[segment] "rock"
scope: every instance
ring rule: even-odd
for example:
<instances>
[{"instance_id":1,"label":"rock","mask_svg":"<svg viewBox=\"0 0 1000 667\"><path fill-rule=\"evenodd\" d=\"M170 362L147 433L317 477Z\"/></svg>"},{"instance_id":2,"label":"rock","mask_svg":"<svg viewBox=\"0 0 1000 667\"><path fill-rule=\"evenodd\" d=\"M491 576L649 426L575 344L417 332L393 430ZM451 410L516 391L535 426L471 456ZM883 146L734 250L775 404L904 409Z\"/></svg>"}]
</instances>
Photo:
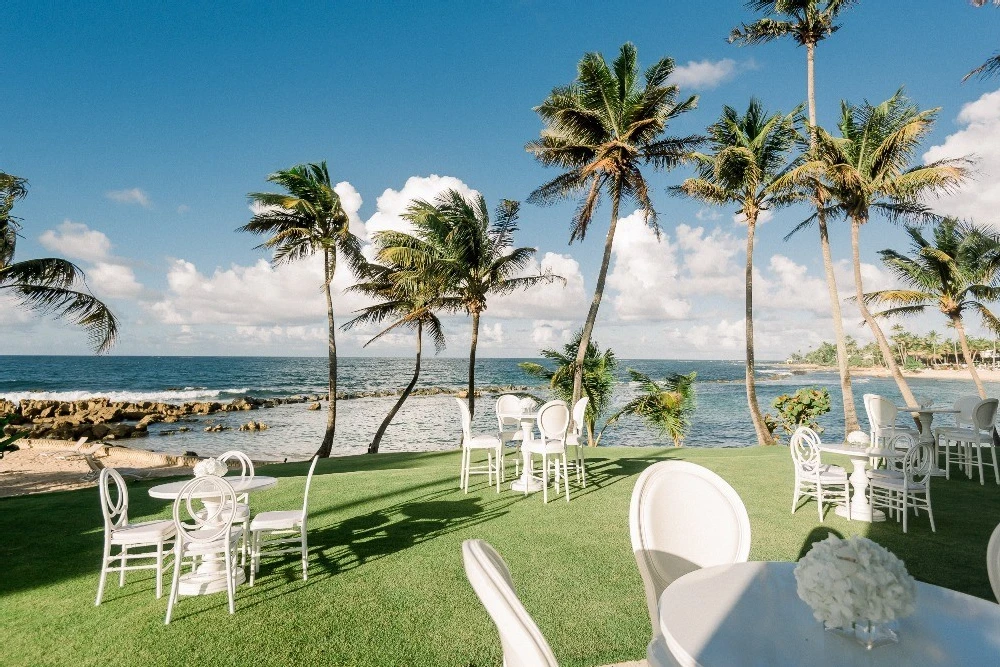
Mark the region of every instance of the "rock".
<instances>
[{"instance_id":1,"label":"rock","mask_svg":"<svg viewBox=\"0 0 1000 667\"><path fill-rule=\"evenodd\" d=\"M162 421L165 423L173 423L177 422L179 418L176 416L172 415L168 415L164 417L163 417Z\"/></svg>"},{"instance_id":2,"label":"rock","mask_svg":"<svg viewBox=\"0 0 1000 667\"><path fill-rule=\"evenodd\" d=\"M96 439L102 439L109 433L111 429L105 424L95 424L90 429L93 437Z\"/></svg>"},{"instance_id":3,"label":"rock","mask_svg":"<svg viewBox=\"0 0 1000 667\"><path fill-rule=\"evenodd\" d=\"M321 403L317 402L313 403L308 406L308 410L311 410L316 411L321 409Z\"/></svg>"},{"instance_id":4,"label":"rock","mask_svg":"<svg viewBox=\"0 0 1000 667\"><path fill-rule=\"evenodd\" d=\"M199 456L196 452L188 450L189 451L185 451L183 455L186 457L193 457L197 458Z\"/></svg>"},{"instance_id":5,"label":"rock","mask_svg":"<svg viewBox=\"0 0 1000 667\"><path fill-rule=\"evenodd\" d=\"M206 432L220 432L226 430L231 430L231 428L227 426L220 424L216 424L208 426L203 430Z\"/></svg>"},{"instance_id":6,"label":"rock","mask_svg":"<svg viewBox=\"0 0 1000 667\"><path fill-rule=\"evenodd\" d=\"M250 421L246 424L240 426L239 429L241 431L260 431L267 430L269 427L265 423L261 422Z\"/></svg>"}]
</instances>

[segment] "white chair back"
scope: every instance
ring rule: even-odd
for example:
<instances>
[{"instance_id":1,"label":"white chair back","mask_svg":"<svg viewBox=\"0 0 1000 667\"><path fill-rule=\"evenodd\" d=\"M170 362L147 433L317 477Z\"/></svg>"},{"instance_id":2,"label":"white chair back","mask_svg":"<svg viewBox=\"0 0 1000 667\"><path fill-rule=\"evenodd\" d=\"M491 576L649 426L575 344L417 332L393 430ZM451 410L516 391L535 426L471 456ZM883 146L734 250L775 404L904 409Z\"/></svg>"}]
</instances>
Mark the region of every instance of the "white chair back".
<instances>
[{"instance_id":1,"label":"white chair back","mask_svg":"<svg viewBox=\"0 0 1000 667\"><path fill-rule=\"evenodd\" d=\"M471 440L471 415L467 403L462 399L456 397L455 399L459 406L463 432L464 440Z\"/></svg>"},{"instance_id":2,"label":"white chair back","mask_svg":"<svg viewBox=\"0 0 1000 667\"><path fill-rule=\"evenodd\" d=\"M977 395L962 397L956 400L953 407L960 412L955 415L955 420L956 426L970 428L974 427L974 418L973 414L975 409L979 404L982 399Z\"/></svg>"},{"instance_id":3,"label":"white chair back","mask_svg":"<svg viewBox=\"0 0 1000 667\"><path fill-rule=\"evenodd\" d=\"M799 426L793 434L790 440L789 447L794 464L797 470L803 473L814 474L818 472L820 463L819 445L821 441L817 433L809 427Z\"/></svg>"},{"instance_id":4,"label":"white chair back","mask_svg":"<svg viewBox=\"0 0 1000 667\"><path fill-rule=\"evenodd\" d=\"M111 468L103 468L100 473L99 482L99 490L105 530L109 532L128 523L128 491L124 480L118 472Z\"/></svg>"},{"instance_id":5,"label":"white chair back","mask_svg":"<svg viewBox=\"0 0 1000 667\"><path fill-rule=\"evenodd\" d=\"M654 633L658 634L657 602L664 589L678 577L703 567L747 561L749 555L751 536L750 522L744 504L734 489L714 472L693 463L681 461L662 461L649 466L640 476L633 491L630 508L630 529L632 546L645 589L648 610Z\"/></svg>"},{"instance_id":6,"label":"white chair back","mask_svg":"<svg viewBox=\"0 0 1000 667\"><path fill-rule=\"evenodd\" d=\"M557 667L557 662L545 638L517 596L508 568L498 553L483 540L465 540L462 545L464 568L469 581L496 626L500 636L503 651L504 667Z\"/></svg>"},{"instance_id":7,"label":"white chair back","mask_svg":"<svg viewBox=\"0 0 1000 667\"><path fill-rule=\"evenodd\" d=\"M552 440L565 441L569 425L570 417L569 410L565 402L557 400L546 403L538 411L536 421L538 428L544 441Z\"/></svg>"},{"instance_id":8,"label":"white chair back","mask_svg":"<svg viewBox=\"0 0 1000 667\"><path fill-rule=\"evenodd\" d=\"M974 408L973 417L974 426L981 431L989 431L993 428L998 406L998 399L984 399Z\"/></svg>"},{"instance_id":9,"label":"white chair back","mask_svg":"<svg viewBox=\"0 0 1000 667\"><path fill-rule=\"evenodd\" d=\"M1000 523L994 530L989 541L987 549L987 565L988 575L995 599L1000 603Z\"/></svg>"},{"instance_id":10,"label":"white chair back","mask_svg":"<svg viewBox=\"0 0 1000 667\"><path fill-rule=\"evenodd\" d=\"M510 394L504 394L497 398L495 409L498 421L498 427L501 432L515 431L520 428L520 424L518 420L508 417L503 417L504 414L516 414L521 412L520 404L520 400L516 395Z\"/></svg>"},{"instance_id":11,"label":"white chair back","mask_svg":"<svg viewBox=\"0 0 1000 667\"><path fill-rule=\"evenodd\" d=\"M578 400L573 409L573 417L574 433L582 440L584 433L584 428L586 411L589 401L589 397L583 397Z\"/></svg>"},{"instance_id":12,"label":"white chair back","mask_svg":"<svg viewBox=\"0 0 1000 667\"><path fill-rule=\"evenodd\" d=\"M183 486L174 503L173 510L173 518L178 535L182 537L182 542L209 543L229 534L237 511L235 491L230 483L223 478L211 475L191 479ZM205 502L205 510L197 509L192 504L195 499Z\"/></svg>"},{"instance_id":13,"label":"white chair back","mask_svg":"<svg viewBox=\"0 0 1000 667\"><path fill-rule=\"evenodd\" d=\"M254 465L250 458L243 452L236 450L230 450L221 455L218 460L228 466L230 460L234 460L238 462L240 466L240 473L239 482L248 482L252 480L255 474Z\"/></svg>"},{"instance_id":14,"label":"white chair back","mask_svg":"<svg viewBox=\"0 0 1000 667\"><path fill-rule=\"evenodd\" d=\"M929 444L917 444L910 447L903 459L902 468L906 484L908 485L928 483L934 459L933 449Z\"/></svg>"},{"instance_id":15,"label":"white chair back","mask_svg":"<svg viewBox=\"0 0 1000 667\"><path fill-rule=\"evenodd\" d=\"M315 455L312 460L307 477L304 494L302 515L304 522L308 514L308 501L310 488L313 475L315 469L318 461L318 455Z\"/></svg>"},{"instance_id":16,"label":"white chair back","mask_svg":"<svg viewBox=\"0 0 1000 667\"><path fill-rule=\"evenodd\" d=\"M898 414L898 410L892 402L881 396L872 394L866 405L870 406L869 413L869 418L873 426L880 429L885 428L893 428Z\"/></svg>"}]
</instances>

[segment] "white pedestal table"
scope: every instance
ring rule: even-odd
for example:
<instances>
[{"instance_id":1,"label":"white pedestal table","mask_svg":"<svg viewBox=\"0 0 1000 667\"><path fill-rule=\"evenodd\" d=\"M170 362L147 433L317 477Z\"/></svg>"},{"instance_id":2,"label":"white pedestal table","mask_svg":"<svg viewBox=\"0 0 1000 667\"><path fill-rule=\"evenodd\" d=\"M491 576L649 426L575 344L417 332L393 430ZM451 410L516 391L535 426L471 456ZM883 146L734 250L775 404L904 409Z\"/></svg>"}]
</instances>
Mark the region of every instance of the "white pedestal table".
<instances>
[{"instance_id":1,"label":"white pedestal table","mask_svg":"<svg viewBox=\"0 0 1000 667\"><path fill-rule=\"evenodd\" d=\"M920 434L918 440L920 444L929 444L934 452L930 474L936 476L945 476L945 471L937 467L937 452L933 450L935 444L935 440L932 430L932 425L934 414L958 414L960 411L953 408L939 407L927 406L929 407L917 407L916 406L896 406L898 410L912 413L917 415L917 420L920 426L919 430Z\"/></svg>"},{"instance_id":2,"label":"white pedestal table","mask_svg":"<svg viewBox=\"0 0 1000 667\"><path fill-rule=\"evenodd\" d=\"M542 490L542 483L532 478L529 473L530 459L530 454L524 450L523 444L533 440L533 429L536 417L536 412L501 413L499 416L504 419L518 420L522 431L522 476L511 483L511 489L522 493Z\"/></svg>"},{"instance_id":3,"label":"white pedestal table","mask_svg":"<svg viewBox=\"0 0 1000 667\"><path fill-rule=\"evenodd\" d=\"M890 453L882 450L841 444L835 444L824 445L820 444L819 451L843 455L850 458L853 468L849 478L853 492L850 507L850 517L847 508L841 507L836 507L836 514L846 518L870 522L879 522L885 520L885 514L881 510L873 509L866 495L869 482L866 472L871 458L884 458Z\"/></svg>"}]
</instances>

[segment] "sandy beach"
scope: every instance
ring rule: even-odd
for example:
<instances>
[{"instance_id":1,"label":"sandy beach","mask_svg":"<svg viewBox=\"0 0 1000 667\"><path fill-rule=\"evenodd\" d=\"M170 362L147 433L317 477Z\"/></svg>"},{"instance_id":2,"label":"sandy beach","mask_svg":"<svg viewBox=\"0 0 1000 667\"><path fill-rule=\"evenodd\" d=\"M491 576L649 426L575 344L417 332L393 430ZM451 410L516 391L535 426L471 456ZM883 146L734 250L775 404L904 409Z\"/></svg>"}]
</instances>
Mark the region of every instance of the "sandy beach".
<instances>
[{"instance_id":1,"label":"sandy beach","mask_svg":"<svg viewBox=\"0 0 1000 667\"><path fill-rule=\"evenodd\" d=\"M971 376L967 368L928 368L917 371L903 371L904 377L913 378L933 379L967 381L971 382ZM852 376L890 378L890 372L885 367L866 367L864 368L854 368L850 370ZM787 368L792 371L820 371L837 373L836 366L822 366L811 364L786 364ZM976 368L983 382L1000 382L1000 369L992 369Z\"/></svg>"}]
</instances>

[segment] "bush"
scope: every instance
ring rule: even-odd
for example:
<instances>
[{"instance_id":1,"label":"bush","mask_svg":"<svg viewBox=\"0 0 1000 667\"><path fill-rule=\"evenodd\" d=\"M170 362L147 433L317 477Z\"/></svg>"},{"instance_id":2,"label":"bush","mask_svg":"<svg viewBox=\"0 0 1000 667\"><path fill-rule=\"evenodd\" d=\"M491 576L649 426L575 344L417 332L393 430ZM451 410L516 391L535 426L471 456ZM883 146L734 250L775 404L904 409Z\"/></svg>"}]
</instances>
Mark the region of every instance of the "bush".
<instances>
[{"instance_id":1,"label":"bush","mask_svg":"<svg viewBox=\"0 0 1000 667\"><path fill-rule=\"evenodd\" d=\"M829 393L826 389L806 387L798 390L793 394L784 394L773 400L772 405L778 412L777 418L771 418L771 414L767 415L772 421L779 422L785 431L791 435L798 426L806 426L820 433L824 430L816 422L818 417L829 412L831 408L831 401Z\"/></svg>"}]
</instances>

